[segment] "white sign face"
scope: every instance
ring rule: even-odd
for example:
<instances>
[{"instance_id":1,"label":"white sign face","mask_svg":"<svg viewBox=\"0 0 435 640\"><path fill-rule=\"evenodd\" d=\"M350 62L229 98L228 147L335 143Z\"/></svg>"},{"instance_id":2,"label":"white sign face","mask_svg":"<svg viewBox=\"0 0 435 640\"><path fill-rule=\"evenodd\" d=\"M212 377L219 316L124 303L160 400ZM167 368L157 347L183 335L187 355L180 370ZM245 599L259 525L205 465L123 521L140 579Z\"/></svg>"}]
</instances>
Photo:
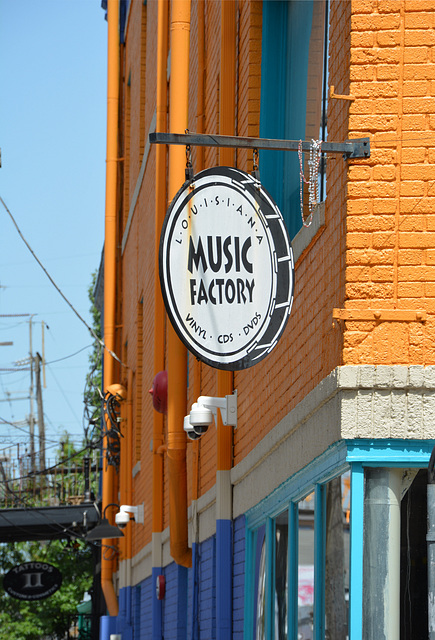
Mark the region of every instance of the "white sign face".
<instances>
[{"instance_id":1,"label":"white sign face","mask_svg":"<svg viewBox=\"0 0 435 640\"><path fill-rule=\"evenodd\" d=\"M278 207L256 179L242 171L226 167L217 167L199 173L181 188L170 205L161 233L159 263L162 292L167 312L175 330L188 349L201 360L216 368L230 370L244 369L255 364L273 349L283 331L291 309L294 281L293 253L283 219Z\"/></svg>"}]
</instances>

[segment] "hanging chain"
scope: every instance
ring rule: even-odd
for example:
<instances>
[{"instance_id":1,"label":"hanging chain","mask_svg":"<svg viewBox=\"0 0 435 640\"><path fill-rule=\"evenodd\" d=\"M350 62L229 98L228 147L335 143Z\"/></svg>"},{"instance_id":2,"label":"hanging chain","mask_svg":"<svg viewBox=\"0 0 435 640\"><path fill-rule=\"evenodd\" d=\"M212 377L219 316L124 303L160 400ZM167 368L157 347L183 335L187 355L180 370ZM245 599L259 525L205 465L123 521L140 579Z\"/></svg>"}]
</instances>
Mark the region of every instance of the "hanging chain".
<instances>
[{"instance_id":1,"label":"hanging chain","mask_svg":"<svg viewBox=\"0 0 435 640\"><path fill-rule=\"evenodd\" d=\"M193 168L192 163L191 146L189 143L186 147L185 151L186 155L186 160L185 177L186 181L191 181L193 178ZM189 131L187 128L184 132L188 135Z\"/></svg>"},{"instance_id":2,"label":"hanging chain","mask_svg":"<svg viewBox=\"0 0 435 640\"><path fill-rule=\"evenodd\" d=\"M260 181L259 162L259 155L258 148L254 148L253 151L253 167L252 176L253 176L255 180Z\"/></svg>"},{"instance_id":3,"label":"hanging chain","mask_svg":"<svg viewBox=\"0 0 435 640\"><path fill-rule=\"evenodd\" d=\"M258 149L256 148L254 148L253 153L253 171L258 171L259 161L259 156Z\"/></svg>"},{"instance_id":4,"label":"hanging chain","mask_svg":"<svg viewBox=\"0 0 435 640\"><path fill-rule=\"evenodd\" d=\"M319 202L319 170L321 155L321 140L311 140L310 147L310 154L308 162L309 172L309 179L305 179L303 163L302 141L300 139L298 147L298 151L300 172L300 204L302 221L303 225L307 227L311 225L314 211ZM308 205L309 215L305 219L303 213L303 187L304 183L308 185L309 200Z\"/></svg>"}]
</instances>

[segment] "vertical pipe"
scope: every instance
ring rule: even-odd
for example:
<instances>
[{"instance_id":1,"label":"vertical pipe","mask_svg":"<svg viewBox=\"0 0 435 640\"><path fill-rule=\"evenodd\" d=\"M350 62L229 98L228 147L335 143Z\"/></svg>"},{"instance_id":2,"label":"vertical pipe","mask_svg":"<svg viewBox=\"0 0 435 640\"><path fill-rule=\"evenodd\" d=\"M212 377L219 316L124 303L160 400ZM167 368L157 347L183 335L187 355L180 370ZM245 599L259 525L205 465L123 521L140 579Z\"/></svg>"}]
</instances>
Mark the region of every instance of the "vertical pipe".
<instances>
[{"instance_id":1,"label":"vertical pipe","mask_svg":"<svg viewBox=\"0 0 435 640\"><path fill-rule=\"evenodd\" d=\"M402 470L385 468L366 468L366 493L364 503L364 542L363 609L363 640L397 640L400 636L400 510Z\"/></svg>"},{"instance_id":2,"label":"vertical pipe","mask_svg":"<svg viewBox=\"0 0 435 640\"><path fill-rule=\"evenodd\" d=\"M435 472L434 468L435 462L435 446L432 451L428 466L427 503L427 550L428 606L428 636L429 640L435 640Z\"/></svg>"},{"instance_id":3,"label":"vertical pipe","mask_svg":"<svg viewBox=\"0 0 435 640\"><path fill-rule=\"evenodd\" d=\"M314 536L314 565L315 569L314 582L314 639L319 640L325 637L325 570L324 561L326 554L326 541L325 534L326 512L326 492L325 485L321 484L316 484L315 491Z\"/></svg>"},{"instance_id":4,"label":"vertical pipe","mask_svg":"<svg viewBox=\"0 0 435 640\"><path fill-rule=\"evenodd\" d=\"M298 584L299 540L299 521L298 504L292 501L289 506L288 517L289 536L288 537L289 542L288 549L288 582L287 601L288 623L288 638L298 638Z\"/></svg>"},{"instance_id":5,"label":"vertical pipe","mask_svg":"<svg viewBox=\"0 0 435 640\"><path fill-rule=\"evenodd\" d=\"M350 546L349 601L349 634L350 640L360 640L362 631L363 589L363 529L364 499L364 471L361 462L351 464L351 494L350 517Z\"/></svg>"},{"instance_id":6,"label":"vertical pipe","mask_svg":"<svg viewBox=\"0 0 435 640\"><path fill-rule=\"evenodd\" d=\"M128 373L127 385L126 414L126 429L124 441L125 454L126 462L123 476L124 484L124 490L123 494L125 499L122 504L133 505L132 479L131 466L129 462L133 459L133 399L132 395L133 381L133 372L129 368ZM131 614L131 597L132 581L131 570L133 551L132 528L132 523L126 529L124 535L125 544L124 557L125 566L124 569L124 583L126 591L125 612L126 623L130 628L132 623Z\"/></svg>"},{"instance_id":7,"label":"vertical pipe","mask_svg":"<svg viewBox=\"0 0 435 640\"><path fill-rule=\"evenodd\" d=\"M199 564L200 560L198 515L197 502L199 495L200 442L195 439L191 444L192 456L192 467L191 471L192 483L192 572L191 576L192 586L191 627L191 640L198 640L199 636ZM204 96L205 74L204 64L205 60L205 0L198 0L196 4L197 18L197 36L198 60L196 130L199 133L204 133ZM193 361L193 396L195 400L201 395L201 363L196 357ZM196 173L204 168L204 147L196 147Z\"/></svg>"},{"instance_id":8,"label":"vertical pipe","mask_svg":"<svg viewBox=\"0 0 435 640\"><path fill-rule=\"evenodd\" d=\"M216 503L216 600L217 640L229 640L232 636L232 491L230 474L232 463L233 427L223 425L219 414L217 429L217 460ZM236 47L236 21L235 0L229 0L221 3L220 79L219 106L219 134L224 135L235 135L235 69ZM225 371L218 371L217 378L218 397L222 397L233 393L233 373ZM234 166L234 149L222 148L219 153L221 165Z\"/></svg>"},{"instance_id":9,"label":"vertical pipe","mask_svg":"<svg viewBox=\"0 0 435 640\"><path fill-rule=\"evenodd\" d=\"M185 567L191 567L191 551L188 546L187 507L186 437L183 427L183 422L186 411L187 379L187 357L186 350L177 336L172 326L168 324L167 336L168 370L168 444L167 452L169 484L170 540L171 555L177 563ZM189 42L190 34L190 0L172 0L171 31L171 64L169 118L171 133L184 133L188 125ZM169 198L173 198L184 181L185 151L181 146L170 146L169 151Z\"/></svg>"},{"instance_id":10,"label":"vertical pipe","mask_svg":"<svg viewBox=\"0 0 435 640\"><path fill-rule=\"evenodd\" d=\"M161 145L156 145L155 234L154 300L154 374L164 369L164 307L159 280L159 244L161 230L166 210L166 148ZM162 572L162 544L161 537L163 529L163 454L158 452L164 440L164 431L163 414L153 411L153 458L152 535L152 568L153 584ZM157 131L167 131L167 66L169 5L168 0L158 0L157 50L156 128ZM152 607L152 634L153 640L159 640L163 637L162 624L162 603L153 592Z\"/></svg>"},{"instance_id":11,"label":"vertical pipe","mask_svg":"<svg viewBox=\"0 0 435 640\"><path fill-rule=\"evenodd\" d=\"M197 39L198 55L197 104L196 127L197 133L204 133L204 114L205 56L205 4L204 0L198 0L196 4L197 14ZM199 468L200 440L192 441L193 455L192 484L192 500L197 500L198 496ZM196 400L201 394L201 362L196 357L193 362L194 375L193 392L193 396ZM204 147L198 146L196 149L196 173L204 169Z\"/></svg>"},{"instance_id":12,"label":"vertical pipe","mask_svg":"<svg viewBox=\"0 0 435 640\"><path fill-rule=\"evenodd\" d=\"M274 596L275 592L274 585L275 580L274 561L275 537L275 524L273 518L267 518L265 532L266 558L266 568L265 605L265 626L266 630L265 637L270 640L274 637L275 615L275 600Z\"/></svg>"},{"instance_id":13,"label":"vertical pipe","mask_svg":"<svg viewBox=\"0 0 435 640\"><path fill-rule=\"evenodd\" d=\"M131 460L131 450L132 435L131 431L132 405L131 393L133 372L130 369L128 373L127 393L128 393L126 401L121 403L121 425L126 425L125 431L122 426L123 436L120 441L120 461L119 474L120 478L119 487L119 504L132 504L131 497L131 477L129 460ZM130 593L131 585L131 562L132 540L132 529L130 524L124 531L124 537L119 540L119 548L120 552L119 561L119 608L117 620L117 629L125 633L131 621Z\"/></svg>"},{"instance_id":14,"label":"vertical pipe","mask_svg":"<svg viewBox=\"0 0 435 640\"><path fill-rule=\"evenodd\" d=\"M108 72L107 105L106 194L105 229L104 266L104 340L107 347L104 352L104 389L114 382L114 361L108 350L114 351L115 345L115 303L116 265L116 205L117 183L118 129L119 79L119 0L108 0L107 5L108 27ZM112 581L113 567L113 560L105 558L103 553L101 563L101 584L109 615L115 617L118 613L118 604ZM109 465L103 471L103 508L111 502L115 502L115 475L113 466ZM111 543L107 540L103 540L103 545Z\"/></svg>"},{"instance_id":15,"label":"vertical pipe","mask_svg":"<svg viewBox=\"0 0 435 640\"><path fill-rule=\"evenodd\" d=\"M435 484L429 483L427 486L427 507L428 521L427 544L427 559L428 581L428 636L429 640L435 640Z\"/></svg>"}]
</instances>

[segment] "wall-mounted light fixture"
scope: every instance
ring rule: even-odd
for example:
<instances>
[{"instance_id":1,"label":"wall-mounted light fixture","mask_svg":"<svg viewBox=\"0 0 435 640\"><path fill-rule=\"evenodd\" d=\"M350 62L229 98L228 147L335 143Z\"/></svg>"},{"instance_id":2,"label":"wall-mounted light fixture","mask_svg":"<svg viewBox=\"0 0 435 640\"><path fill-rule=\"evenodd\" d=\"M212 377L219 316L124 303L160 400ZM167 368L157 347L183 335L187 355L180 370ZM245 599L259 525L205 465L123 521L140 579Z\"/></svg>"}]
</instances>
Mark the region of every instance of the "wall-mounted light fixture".
<instances>
[{"instance_id":1,"label":"wall-mounted light fixture","mask_svg":"<svg viewBox=\"0 0 435 640\"><path fill-rule=\"evenodd\" d=\"M98 524L85 535L85 540L90 541L95 541L104 539L108 539L124 537L124 535L120 529L117 526L111 525L105 515L107 508L114 506L119 508L119 505L115 503L109 503L104 509L102 518Z\"/></svg>"},{"instance_id":2,"label":"wall-mounted light fixture","mask_svg":"<svg viewBox=\"0 0 435 640\"><path fill-rule=\"evenodd\" d=\"M154 409L160 413L167 414L167 386L168 380L167 371L161 371L156 374L153 380L152 386L149 391L152 396Z\"/></svg>"}]
</instances>

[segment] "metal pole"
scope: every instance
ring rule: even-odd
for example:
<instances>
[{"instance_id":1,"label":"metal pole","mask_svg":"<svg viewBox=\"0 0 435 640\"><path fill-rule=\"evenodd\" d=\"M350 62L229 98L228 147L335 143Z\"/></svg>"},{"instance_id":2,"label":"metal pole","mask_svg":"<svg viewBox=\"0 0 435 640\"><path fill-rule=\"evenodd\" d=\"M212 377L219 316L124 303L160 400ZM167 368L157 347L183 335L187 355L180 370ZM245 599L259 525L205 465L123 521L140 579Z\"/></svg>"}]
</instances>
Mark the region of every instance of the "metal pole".
<instances>
[{"instance_id":1,"label":"metal pole","mask_svg":"<svg viewBox=\"0 0 435 640\"><path fill-rule=\"evenodd\" d=\"M300 142L304 152L309 152L312 144L308 141L288 140L256 138L222 135L198 134L194 133L184 134L161 132L153 132L149 134L150 144L188 145L226 148L265 149L273 150L298 151ZM323 153L332 153L341 154L346 158L361 158L370 157L370 137L358 139L353 139L342 142L322 142L321 149Z\"/></svg>"},{"instance_id":2,"label":"metal pole","mask_svg":"<svg viewBox=\"0 0 435 640\"><path fill-rule=\"evenodd\" d=\"M427 560L428 582L428 636L429 640L435 640L435 473L434 469L435 457L435 447L432 452L428 467L427 502L427 519L428 523L427 536Z\"/></svg>"},{"instance_id":3,"label":"metal pole","mask_svg":"<svg viewBox=\"0 0 435 640\"><path fill-rule=\"evenodd\" d=\"M33 316L30 316L29 321L29 345L30 367L30 409L29 424L30 446L31 470L33 474L36 470L35 457L34 434L34 427L35 421L34 417L33 398L34 389L33 382L34 361L33 357L32 330L32 320Z\"/></svg>"},{"instance_id":4,"label":"metal pole","mask_svg":"<svg viewBox=\"0 0 435 640\"><path fill-rule=\"evenodd\" d=\"M364 547L363 570L363 640L397 640L400 636L400 511L402 470L386 468L366 468L366 492L364 502Z\"/></svg>"},{"instance_id":5,"label":"metal pole","mask_svg":"<svg viewBox=\"0 0 435 640\"><path fill-rule=\"evenodd\" d=\"M41 363L42 359L40 354L37 352L35 357L36 381L36 395L37 399L38 421L39 443L39 468L41 472L45 469L45 428L43 410L42 388L41 381ZM42 477L41 478L41 482L43 482Z\"/></svg>"}]
</instances>

